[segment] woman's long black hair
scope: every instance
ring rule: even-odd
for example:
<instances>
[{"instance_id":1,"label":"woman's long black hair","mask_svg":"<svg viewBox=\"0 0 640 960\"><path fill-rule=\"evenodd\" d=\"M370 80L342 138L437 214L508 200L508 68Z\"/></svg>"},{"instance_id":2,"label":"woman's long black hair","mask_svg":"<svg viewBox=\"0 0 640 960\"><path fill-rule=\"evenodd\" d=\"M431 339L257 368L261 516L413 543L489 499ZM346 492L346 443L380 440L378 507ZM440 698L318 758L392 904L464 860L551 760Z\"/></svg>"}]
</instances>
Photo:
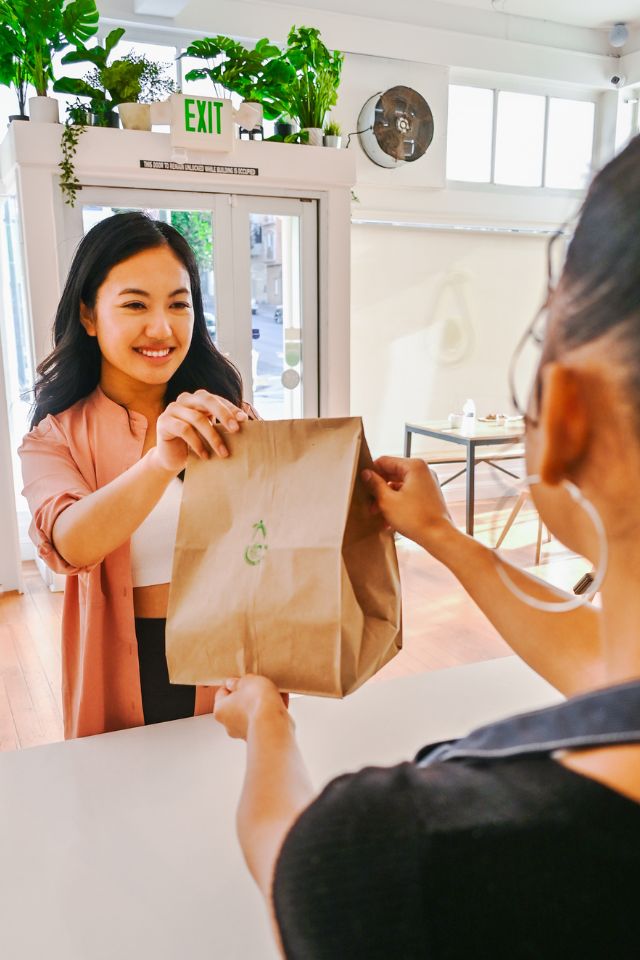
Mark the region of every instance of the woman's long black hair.
<instances>
[{"instance_id":1,"label":"woman's long black hair","mask_svg":"<svg viewBox=\"0 0 640 960\"><path fill-rule=\"evenodd\" d=\"M120 263L147 249L168 246L189 272L194 316L194 322L191 343L185 359L167 384L165 403L170 403L181 393L203 389L220 396L239 406L242 401L242 379L236 367L217 350L208 333L203 310L200 281L195 255L184 237L172 225L150 218L139 211L113 215L95 225L81 241L74 256L55 318L53 332L54 349L38 367L31 424L32 428L48 415L60 413L93 392L99 383L101 372L101 352L96 338L88 335L79 319L81 302L91 309L95 306L99 289L112 269Z\"/></svg>"}]
</instances>

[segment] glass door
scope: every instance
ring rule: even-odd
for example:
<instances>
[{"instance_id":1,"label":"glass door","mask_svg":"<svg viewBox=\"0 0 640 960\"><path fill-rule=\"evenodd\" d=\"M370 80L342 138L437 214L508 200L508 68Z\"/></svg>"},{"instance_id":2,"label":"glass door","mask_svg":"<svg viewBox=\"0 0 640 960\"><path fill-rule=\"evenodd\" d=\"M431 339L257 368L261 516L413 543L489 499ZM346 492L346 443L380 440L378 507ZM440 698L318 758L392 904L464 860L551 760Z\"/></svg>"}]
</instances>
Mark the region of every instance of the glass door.
<instances>
[{"instance_id":1,"label":"glass door","mask_svg":"<svg viewBox=\"0 0 640 960\"><path fill-rule=\"evenodd\" d=\"M243 359L242 372L247 396L251 385L252 403L264 419L289 419L318 416L317 231L316 202L294 199L236 196L232 203L233 264L235 299L236 354Z\"/></svg>"},{"instance_id":2,"label":"glass door","mask_svg":"<svg viewBox=\"0 0 640 960\"><path fill-rule=\"evenodd\" d=\"M243 378L245 396L266 420L318 416L317 226L315 201L205 193L94 187L84 189L75 208L65 210L65 240L61 246L61 269L65 276L79 238L101 219L126 210L141 210L176 227L192 245L198 261L207 327L219 350L236 364Z\"/></svg>"}]
</instances>

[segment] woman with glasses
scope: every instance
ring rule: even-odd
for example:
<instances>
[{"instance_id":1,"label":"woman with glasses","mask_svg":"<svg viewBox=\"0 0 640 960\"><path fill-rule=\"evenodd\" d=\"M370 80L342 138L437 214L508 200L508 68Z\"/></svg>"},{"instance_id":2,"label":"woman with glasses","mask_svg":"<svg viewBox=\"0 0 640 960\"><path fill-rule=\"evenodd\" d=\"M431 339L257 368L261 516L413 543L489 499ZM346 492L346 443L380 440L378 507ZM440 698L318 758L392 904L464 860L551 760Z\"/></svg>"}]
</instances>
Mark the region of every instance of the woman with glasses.
<instances>
[{"instance_id":1,"label":"woman with glasses","mask_svg":"<svg viewBox=\"0 0 640 960\"><path fill-rule=\"evenodd\" d=\"M489 725L458 741L425 747L414 760L386 769L371 768L333 780L316 798L294 738L293 726L276 688L265 678L229 679L216 695L216 715L231 735L247 739L247 774L238 814L238 829L247 862L272 911L286 960L428 960L633 957L640 953L637 918L640 895L640 395L640 138L636 138L593 182L569 249L560 282L551 296L540 361L526 413L526 459L532 495L543 522L561 542L593 562L602 599L601 610L519 571L453 526L433 475L422 461L382 458L364 478L386 523L420 545L451 569L517 654L569 698L560 706Z\"/></svg>"}]
</instances>

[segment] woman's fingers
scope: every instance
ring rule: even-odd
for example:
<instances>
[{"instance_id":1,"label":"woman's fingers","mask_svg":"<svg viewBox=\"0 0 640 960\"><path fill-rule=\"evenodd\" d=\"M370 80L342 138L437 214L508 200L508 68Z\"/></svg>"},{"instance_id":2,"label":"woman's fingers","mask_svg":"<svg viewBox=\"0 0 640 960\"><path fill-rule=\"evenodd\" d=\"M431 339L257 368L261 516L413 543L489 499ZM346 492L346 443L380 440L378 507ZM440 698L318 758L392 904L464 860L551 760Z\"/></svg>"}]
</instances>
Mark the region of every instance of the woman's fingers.
<instances>
[{"instance_id":1,"label":"woman's fingers","mask_svg":"<svg viewBox=\"0 0 640 960\"><path fill-rule=\"evenodd\" d=\"M209 441L205 442L201 434L194 426L184 419L172 416L167 418L162 427L162 432L158 431L158 444L164 441L170 443L175 440L181 440L202 459L209 459L211 450L215 448ZM229 456L225 447L223 451L217 451L221 457Z\"/></svg>"},{"instance_id":2,"label":"woman's fingers","mask_svg":"<svg viewBox=\"0 0 640 960\"><path fill-rule=\"evenodd\" d=\"M219 433L205 414L197 409L175 402L168 406L165 412L162 416L167 418L162 425L158 436L163 438L164 429L170 431L174 429L180 437L186 441L203 460L208 458L210 449L222 458L228 457L229 453ZM180 423L189 425L193 430L185 431L183 427L176 427Z\"/></svg>"},{"instance_id":3,"label":"woman's fingers","mask_svg":"<svg viewBox=\"0 0 640 960\"><path fill-rule=\"evenodd\" d=\"M243 410L224 398L211 394L204 390L199 390L192 394L184 393L177 398L177 403L199 411L223 424L231 432L237 432L240 423L248 419L247 413Z\"/></svg>"},{"instance_id":4,"label":"woman's fingers","mask_svg":"<svg viewBox=\"0 0 640 960\"><path fill-rule=\"evenodd\" d=\"M416 461L408 459L384 456L375 461L374 466L375 471L387 481L402 482L406 477L409 470L415 465Z\"/></svg>"}]
</instances>

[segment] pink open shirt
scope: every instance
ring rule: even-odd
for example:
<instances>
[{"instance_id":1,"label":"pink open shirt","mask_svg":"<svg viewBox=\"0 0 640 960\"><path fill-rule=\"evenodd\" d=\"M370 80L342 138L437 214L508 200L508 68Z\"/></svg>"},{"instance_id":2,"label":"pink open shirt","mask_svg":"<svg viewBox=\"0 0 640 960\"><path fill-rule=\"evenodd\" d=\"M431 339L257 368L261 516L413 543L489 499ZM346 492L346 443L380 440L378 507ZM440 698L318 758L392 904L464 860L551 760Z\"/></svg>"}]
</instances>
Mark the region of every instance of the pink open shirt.
<instances>
[{"instance_id":1,"label":"pink open shirt","mask_svg":"<svg viewBox=\"0 0 640 960\"><path fill-rule=\"evenodd\" d=\"M144 724L135 628L129 541L89 568L73 568L57 552L52 542L52 529L59 514L73 503L115 479L140 460L148 421L143 415L127 411L107 398L98 387L92 394L57 416L49 415L25 437L19 451L22 462L24 492L33 518L29 532L40 556L53 571L67 575L62 622L62 690L65 738L82 737ZM195 715L213 712L214 687L196 687Z\"/></svg>"}]
</instances>

